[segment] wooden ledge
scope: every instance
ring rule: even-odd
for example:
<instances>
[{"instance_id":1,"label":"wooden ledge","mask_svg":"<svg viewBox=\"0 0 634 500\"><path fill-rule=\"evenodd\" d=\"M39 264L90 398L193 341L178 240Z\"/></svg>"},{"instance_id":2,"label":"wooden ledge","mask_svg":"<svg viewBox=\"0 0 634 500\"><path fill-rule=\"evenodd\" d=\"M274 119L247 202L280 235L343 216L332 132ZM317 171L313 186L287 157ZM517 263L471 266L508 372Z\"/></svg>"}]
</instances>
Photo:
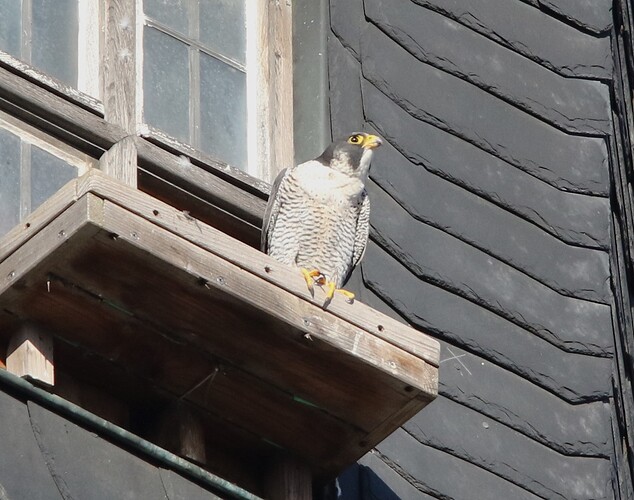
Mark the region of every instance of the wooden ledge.
<instances>
[{"instance_id":1,"label":"wooden ledge","mask_svg":"<svg viewBox=\"0 0 634 500\"><path fill-rule=\"evenodd\" d=\"M68 353L76 348L102 361L93 365L83 362L87 377L99 378L98 367L106 366L125 380L125 374L178 403L193 406L217 434L239 435L246 453L273 456L281 448L308 464L316 474L331 475L353 462L431 401L437 394L438 343L420 332L397 322L358 302L351 304L336 296L327 311L322 310L323 293L312 299L299 272L276 263L266 255L141 192L122 185L95 170L70 183L1 240L0 261L0 340L4 340L22 321L34 321L46 328ZM109 391L127 393L130 389L112 382Z\"/></svg>"}]
</instances>

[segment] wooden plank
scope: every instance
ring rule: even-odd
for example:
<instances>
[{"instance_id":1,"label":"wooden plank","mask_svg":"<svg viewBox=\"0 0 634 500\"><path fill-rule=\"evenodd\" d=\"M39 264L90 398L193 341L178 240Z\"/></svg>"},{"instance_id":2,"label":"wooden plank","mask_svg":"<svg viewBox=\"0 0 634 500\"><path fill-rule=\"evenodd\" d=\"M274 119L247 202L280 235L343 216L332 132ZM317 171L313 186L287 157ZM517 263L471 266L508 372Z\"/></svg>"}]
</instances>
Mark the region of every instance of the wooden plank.
<instances>
[{"instance_id":1,"label":"wooden plank","mask_svg":"<svg viewBox=\"0 0 634 500\"><path fill-rule=\"evenodd\" d=\"M387 364L394 361L396 368L404 366L412 383L424 378L428 365L395 348L376 344L358 329L348 328L337 320L331 325L318 322L313 315L305 326L301 300L287 300L271 284L267 289L267 302L282 302L274 307L290 317L297 326L290 326L287 319L278 321L275 312L263 311L235 297L235 284L241 279L224 262L206 253L191 256L181 242L171 239L158 245L171 249L170 254L186 268L152 257L156 243L152 243L153 250L149 253L145 245L157 231L124 221L122 226L107 225L107 233L99 237L99 246L91 248L63 269L63 276L132 316L154 325L160 325L160 331L175 335L200 350L230 361L235 366L243 367L257 377L279 387L296 396L368 431L390 415L394 408L415 397L418 391L386 371L378 370L370 363ZM330 344L328 336L341 337L350 350L357 341L356 355L345 354ZM382 347L387 349L377 353L378 359L363 360L363 356ZM238 283L241 293L256 286L251 281ZM205 266L203 272L199 272L199 265ZM307 331L312 337L304 337Z\"/></svg>"},{"instance_id":2,"label":"wooden plank","mask_svg":"<svg viewBox=\"0 0 634 500\"><path fill-rule=\"evenodd\" d=\"M227 235L255 248L260 245L260 228L246 222L234 216L230 212L221 209L212 203L192 194L187 190L166 181L144 170L139 168L138 186L139 190L187 214L191 217L215 228Z\"/></svg>"},{"instance_id":3,"label":"wooden plank","mask_svg":"<svg viewBox=\"0 0 634 500\"><path fill-rule=\"evenodd\" d=\"M297 460L289 457L285 457L277 460L269 467L269 471L266 478L266 497L272 500L312 500L312 478L310 469L304 464Z\"/></svg>"},{"instance_id":4,"label":"wooden plank","mask_svg":"<svg viewBox=\"0 0 634 500\"><path fill-rule=\"evenodd\" d=\"M13 316L36 315L57 325L73 325L72 341L89 346L140 371L177 394L181 390L195 406L213 411L215 403L221 412L227 410L243 428L255 428L267 439L280 440L285 447L333 471L359 456L376 439L435 396L437 369L426 362L335 316L304 299L286 292L269 279L270 269L256 274L247 267L265 264L270 258L233 240L147 196L112 181L97 171L77 181L76 193L86 194L37 234L24 239L23 245L0 264L0 277L18 269L0 296L2 309L15 311ZM182 378L171 369L162 371L156 360L175 368L184 361L170 361L168 356L183 346L203 355L203 362L177 390L175 384ZM190 388L210 373L210 360L227 360L227 378L214 380L211 398L206 388L189 392ZM217 255L206 250L204 246L218 239L227 247ZM202 235L197 245L177 235L183 229ZM161 357L147 347L157 343L157 338L169 341ZM244 266L243 247L264 261ZM253 407L264 415L280 415L264 423L253 422ZM301 442L293 443L315 421L323 433L313 432ZM243 387L250 387L249 399L230 405ZM181 373L194 366L196 357L184 352L180 358L189 364ZM74 235L63 251L54 251L67 234ZM53 271L57 274L51 284L50 294L43 285ZM85 298L80 301L65 296L71 291ZM252 395L262 392L262 397L249 407ZM103 310L99 312L86 304L91 300ZM297 428L289 434L288 422L296 422ZM101 189L107 194L102 201L97 194ZM139 215L124 208L130 204ZM27 288L36 295L24 295ZM19 278L21 287L12 287Z\"/></svg>"},{"instance_id":5,"label":"wooden plank","mask_svg":"<svg viewBox=\"0 0 634 500\"><path fill-rule=\"evenodd\" d=\"M49 222L60 214L76 201L77 180L73 179L54 194L44 203L24 219L20 225L16 226L2 237L0 247L0 263L35 234L43 229Z\"/></svg>"},{"instance_id":6,"label":"wooden plank","mask_svg":"<svg viewBox=\"0 0 634 500\"><path fill-rule=\"evenodd\" d=\"M108 122L102 118L57 96L26 80L18 77L6 69L0 66L0 107L10 113L37 127L50 133L94 155L96 148L107 149L119 140L128 135L121 127Z\"/></svg>"},{"instance_id":7,"label":"wooden plank","mask_svg":"<svg viewBox=\"0 0 634 500\"><path fill-rule=\"evenodd\" d=\"M334 449L339 453L341 441L354 444L354 452L347 455L348 462L360 455L356 444L364 440L365 433L344 422L334 418L321 409L297 400L292 395L245 372L238 367L222 360L208 359L196 344L189 345L175 339L166 339L166 334L136 319L119 303L115 303L96 288L82 289L79 283L64 283L53 277L49 292L43 287L37 287L25 295L24 288L14 293L20 295L20 305L5 294L2 298L3 307L18 317L26 315L48 325L60 337L122 364L129 375L134 374L163 388L177 398L186 397L197 406L217 414L220 419L230 417L232 422L268 441L308 457L314 462L335 465L331 458ZM119 275L117 267L107 267L112 254L107 254L104 261L98 257L99 249L84 242L73 248L67 248L62 256L55 259L56 264L42 266L41 277L54 273L63 273L65 268L77 266L75 260L67 258L78 253L88 254L88 260L105 269L105 274ZM306 424L315 426L311 433L305 433ZM210 379L219 365L222 370ZM24 251L31 252L28 244Z\"/></svg>"},{"instance_id":8,"label":"wooden plank","mask_svg":"<svg viewBox=\"0 0 634 500\"><path fill-rule=\"evenodd\" d=\"M292 3L288 1L280 1L278 2L267 2L269 11L268 44L269 56L270 73L269 88L270 97L269 108L271 115L269 124L272 144L271 157L269 167L269 179L272 181L280 170L288 166L292 166L294 161L293 128L293 74L292 33Z\"/></svg>"},{"instance_id":9,"label":"wooden plank","mask_svg":"<svg viewBox=\"0 0 634 500\"><path fill-rule=\"evenodd\" d=\"M205 170L197 161L195 165L186 157L177 157L142 139L136 139L139 158L139 165L151 173L207 201L254 226L261 227L262 218L266 205L265 200L231 184L225 180Z\"/></svg>"},{"instance_id":10,"label":"wooden plank","mask_svg":"<svg viewBox=\"0 0 634 500\"><path fill-rule=\"evenodd\" d=\"M304 318L301 313L297 313L296 308L292 304L288 305L280 304L275 308L282 309L282 316L288 308L294 311L294 321L296 325L314 335L324 336L319 331L327 332L336 339L338 332L341 328L335 325L328 325L328 321L322 324L317 317L308 316L311 320L307 326L304 322ZM304 378L302 383L305 384L303 392L299 386L297 394L302 394L306 397L311 397L311 391L306 388L313 386L316 380L323 378L323 369L307 351L299 361L302 363L312 367L310 370L307 370L308 376ZM104 262L95 261L92 254L87 266L91 275L97 281L106 279L114 264L105 259ZM358 352L363 352L368 348L373 349L377 347L371 339L364 338L364 335L358 335L362 333L354 330L351 332L347 332L347 338L346 342L348 350L353 348L356 341ZM388 401L400 394L399 399L404 393L406 398L412 397L416 394L410 394L408 387L404 387L398 385L390 391L397 390L392 397L383 390L375 395L375 397L385 398ZM341 408L339 409L349 413L351 412L360 415L364 415L363 409L355 407L352 400L348 401L344 399L339 402ZM339 391L339 399L349 397L347 389L340 392L341 388L333 389L329 387L330 382L325 382L325 390L329 391L329 396L335 394ZM282 360L288 356L288 346L282 345L277 345L276 350L278 359ZM287 367L280 366L277 370L282 372L281 375L283 379L297 377L291 370L289 373ZM257 353L261 352L261 347L257 338L250 338L252 353ZM320 339L318 336L310 341L310 351L320 346L320 350L324 348L329 344L323 345L315 341ZM382 353L383 360L378 362L387 365L387 374L395 369L390 365L391 360L385 358L385 353ZM132 231L123 231L128 234L136 235L136 237L131 236L136 242L142 232L137 232L133 229ZM364 387L365 382L359 381L360 385L358 389L361 393L370 389L376 390L376 388L368 388ZM414 375L408 380L414 383L418 383L419 379L423 379L426 377L418 377ZM224 263L220 261L217 268L219 273L223 273L224 269ZM266 360L262 360L263 364L261 368L266 372L270 370L267 366ZM57 221L52 226L54 231L59 229L61 222ZM6 269L13 267L13 261L3 263ZM407 364L407 362L403 363L399 358L399 354L397 350L395 360L402 362L396 364L397 368L399 364ZM323 397L323 403L325 407L330 401L330 397ZM207 256L203 254L197 258L203 261L209 260ZM161 319L161 315L165 315L165 311L158 311L157 321ZM38 252L24 251L23 254L28 255L36 254ZM271 300L283 302L283 296L275 298ZM33 245L40 245L41 239L38 239ZM229 338L229 348L235 349L235 345L231 347L231 341ZM154 285L159 289L161 284L160 281ZM315 312L324 313L318 308L314 308ZM182 251L176 251L174 255L182 254ZM221 285L221 295L224 295L224 291ZM421 369L426 373L426 368L424 365ZM203 324L206 316L202 313ZM148 230L153 233L154 231L150 226ZM393 377L389 376L387 380L391 381ZM411 360L415 366L417 361ZM23 257L20 255L15 258L19 259ZM100 272L106 275L100 277ZM300 340L300 343L305 343L305 340ZM121 215L116 213L115 218ZM152 284L149 280L148 287ZM347 376L352 377L352 372ZM245 347L244 342L241 348ZM168 321L169 325L168 317L164 319ZM230 321L235 321L231 317ZM289 374L284 375L285 371ZM113 242L117 240L109 240ZM130 286L134 286L133 282ZM275 295L279 295L278 291ZM113 231L113 228L108 229ZM301 306L298 308L301 310Z\"/></svg>"},{"instance_id":11,"label":"wooden plank","mask_svg":"<svg viewBox=\"0 0 634 500\"><path fill-rule=\"evenodd\" d=\"M399 392L405 393L405 387L410 386L427 392L433 384L426 379L436 370L428 370L428 365L412 355L356 327L346 325L314 305L284 292L274 285L227 261L167 232L157 232L153 223L138 217L131 217L130 213L109 201L104 201L104 223L108 230L118 235L117 241L125 241L159 258L164 262L184 271L200 281L206 280L206 288L220 290L221 294L231 296L241 303L250 305L310 336L306 340L314 342L318 340L329 346L354 358L363 364L370 363L378 370L399 381L394 388ZM233 247L233 253L239 252L240 248Z\"/></svg>"},{"instance_id":12,"label":"wooden plank","mask_svg":"<svg viewBox=\"0 0 634 500\"><path fill-rule=\"evenodd\" d=\"M179 141L159 130L149 125L144 124L144 130L141 131L139 142L145 142L177 156L184 156L214 175L245 191L260 197L265 198L270 189L269 183L251 175L240 169L224 163L198 149L194 148L188 144Z\"/></svg>"},{"instance_id":13,"label":"wooden plank","mask_svg":"<svg viewBox=\"0 0 634 500\"><path fill-rule=\"evenodd\" d=\"M41 86L72 103L80 106L94 113L102 116L104 111L102 103L97 99L66 84L44 73L37 68L4 52L0 52L0 66L8 70L21 76L26 76L29 80L37 85Z\"/></svg>"},{"instance_id":14,"label":"wooden plank","mask_svg":"<svg viewBox=\"0 0 634 500\"><path fill-rule=\"evenodd\" d=\"M137 126L136 115L136 2L132 0L106 0L104 9L105 17L105 55L103 60L104 94L103 99L104 103L105 119L118 125L130 134L135 134Z\"/></svg>"},{"instance_id":15,"label":"wooden plank","mask_svg":"<svg viewBox=\"0 0 634 500\"><path fill-rule=\"evenodd\" d=\"M133 136L129 136L114 144L100 159L100 169L106 174L123 183L128 185L133 188L137 188L137 154L135 141Z\"/></svg>"},{"instance_id":16,"label":"wooden plank","mask_svg":"<svg viewBox=\"0 0 634 500\"><path fill-rule=\"evenodd\" d=\"M81 192L93 192L105 198L182 237L269 282L297 296L320 306L323 300L317 292L315 298L311 297L299 272L280 264L257 250L241 244L202 222L194 220L166 204L136 191L116 187L95 172L81 180ZM329 306L328 311L340 318L366 331L423 359L434 366L438 366L440 349L437 341L357 301L353 304L348 304L344 298L336 296Z\"/></svg>"},{"instance_id":17,"label":"wooden plank","mask_svg":"<svg viewBox=\"0 0 634 500\"><path fill-rule=\"evenodd\" d=\"M80 175L86 172L88 168L98 165L98 160L87 154L80 152L77 149L31 125L11 115L0 110L0 127L20 137L22 141L38 147L56 156L71 165L77 168Z\"/></svg>"},{"instance_id":18,"label":"wooden plank","mask_svg":"<svg viewBox=\"0 0 634 500\"><path fill-rule=\"evenodd\" d=\"M54 385L55 379L53 341L52 337L40 327L31 323L25 323L20 328L11 338L7 351L6 364L8 372L20 377L27 377L50 386Z\"/></svg>"},{"instance_id":19,"label":"wooden plank","mask_svg":"<svg viewBox=\"0 0 634 500\"><path fill-rule=\"evenodd\" d=\"M0 263L0 295L4 293L17 282L22 279L32 270L49 254L64 244L72 237L74 241L89 237L98 231L97 227L87 225L86 222L91 215L98 218L101 210L102 200L95 196L87 195L78 200L61 215L47 224L44 230L39 231L26 241L30 251L14 252ZM48 287L48 277L38 285L44 288Z\"/></svg>"}]
</instances>

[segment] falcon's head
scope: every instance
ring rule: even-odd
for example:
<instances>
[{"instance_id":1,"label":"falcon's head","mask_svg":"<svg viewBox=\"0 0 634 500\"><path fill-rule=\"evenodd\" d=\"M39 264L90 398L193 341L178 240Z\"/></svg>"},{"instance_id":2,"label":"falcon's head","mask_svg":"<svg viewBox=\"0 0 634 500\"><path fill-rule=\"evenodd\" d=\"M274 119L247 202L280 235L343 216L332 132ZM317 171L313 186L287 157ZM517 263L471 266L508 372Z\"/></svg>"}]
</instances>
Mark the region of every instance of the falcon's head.
<instances>
[{"instance_id":1,"label":"falcon's head","mask_svg":"<svg viewBox=\"0 0 634 500\"><path fill-rule=\"evenodd\" d=\"M318 159L322 163L338 171L350 176L354 176L363 179L367 177L373 150L381 145L382 141L378 136L369 134L362 132L355 132L347 137L332 143Z\"/></svg>"}]
</instances>

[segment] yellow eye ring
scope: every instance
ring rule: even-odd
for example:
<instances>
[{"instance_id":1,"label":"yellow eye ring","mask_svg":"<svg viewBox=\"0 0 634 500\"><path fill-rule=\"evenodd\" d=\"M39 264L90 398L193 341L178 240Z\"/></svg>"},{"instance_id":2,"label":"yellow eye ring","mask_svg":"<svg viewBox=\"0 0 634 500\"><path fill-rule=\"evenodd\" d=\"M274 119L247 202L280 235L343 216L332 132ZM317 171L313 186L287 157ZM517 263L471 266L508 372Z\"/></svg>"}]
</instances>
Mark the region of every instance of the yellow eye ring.
<instances>
[{"instance_id":1,"label":"yellow eye ring","mask_svg":"<svg viewBox=\"0 0 634 500\"><path fill-rule=\"evenodd\" d=\"M349 137L348 142L349 143L354 144L358 144L362 143L363 139L363 138L360 134L356 134L354 135Z\"/></svg>"}]
</instances>

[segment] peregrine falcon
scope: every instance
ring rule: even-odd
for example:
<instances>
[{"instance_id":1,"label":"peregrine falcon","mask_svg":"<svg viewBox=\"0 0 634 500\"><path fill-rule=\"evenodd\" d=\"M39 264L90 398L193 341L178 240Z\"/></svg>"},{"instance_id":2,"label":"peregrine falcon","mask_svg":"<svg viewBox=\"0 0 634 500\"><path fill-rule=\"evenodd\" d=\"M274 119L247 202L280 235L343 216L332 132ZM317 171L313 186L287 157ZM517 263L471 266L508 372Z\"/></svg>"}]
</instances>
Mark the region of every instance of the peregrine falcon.
<instances>
[{"instance_id":1,"label":"peregrine falcon","mask_svg":"<svg viewBox=\"0 0 634 500\"><path fill-rule=\"evenodd\" d=\"M364 254L369 232L370 202L365 187L373 150L382 144L380 137L360 132L356 132L345 138L332 143L320 157L281 171L274 181L265 214L261 239L261 249L280 262L300 268L311 294L315 283L326 288L325 309L335 293L339 291L352 301L354 294L341 288Z\"/></svg>"}]
</instances>

